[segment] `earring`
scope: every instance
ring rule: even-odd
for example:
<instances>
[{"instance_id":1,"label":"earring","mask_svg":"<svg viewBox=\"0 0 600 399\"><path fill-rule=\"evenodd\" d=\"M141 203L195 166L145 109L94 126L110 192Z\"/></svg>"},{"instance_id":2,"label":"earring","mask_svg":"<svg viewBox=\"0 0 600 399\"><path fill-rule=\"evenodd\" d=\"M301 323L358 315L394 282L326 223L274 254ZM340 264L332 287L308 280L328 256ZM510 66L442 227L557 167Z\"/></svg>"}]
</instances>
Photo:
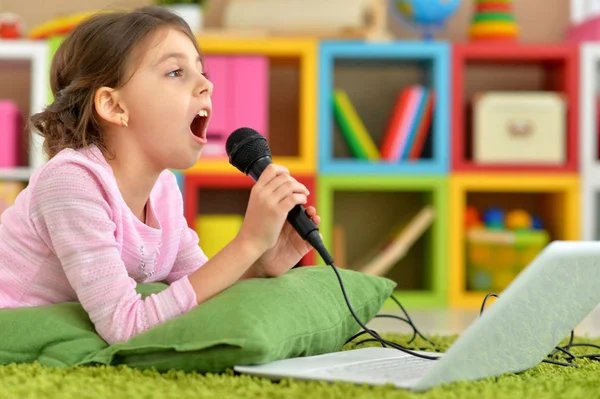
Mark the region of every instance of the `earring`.
<instances>
[{"instance_id":1,"label":"earring","mask_svg":"<svg viewBox=\"0 0 600 399\"><path fill-rule=\"evenodd\" d=\"M128 127L128 125L127 121L122 118L121 119L122 124L124 127Z\"/></svg>"}]
</instances>

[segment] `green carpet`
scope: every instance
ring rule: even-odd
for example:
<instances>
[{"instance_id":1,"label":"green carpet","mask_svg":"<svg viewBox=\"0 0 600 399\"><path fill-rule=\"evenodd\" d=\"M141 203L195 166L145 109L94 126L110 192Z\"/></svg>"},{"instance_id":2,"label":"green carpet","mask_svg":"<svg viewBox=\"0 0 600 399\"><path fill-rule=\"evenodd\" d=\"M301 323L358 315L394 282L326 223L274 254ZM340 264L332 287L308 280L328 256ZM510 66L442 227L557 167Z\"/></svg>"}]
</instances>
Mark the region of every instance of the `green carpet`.
<instances>
[{"instance_id":1,"label":"green carpet","mask_svg":"<svg viewBox=\"0 0 600 399\"><path fill-rule=\"evenodd\" d=\"M321 398L325 399L398 398L462 398L558 398L565 399L595 397L600 391L600 362L592 360L577 359L578 368L557 366L544 363L523 373L469 383L458 383L434 389L422 394L417 394L391 387L377 387L357 386L346 383L305 382L286 380L279 383L248 376L238 376L230 372L220 375L201 375L192 373L172 372L161 374L151 371L143 371L122 367L99 367L55 369L42 367L36 364L0 366L1 398L49 398L74 399L106 397L111 399L128 398L247 398L257 399L268 398ZM456 337L430 337L443 351ZM386 338L405 345L409 336L388 334ZM573 354L597 353L599 349L571 348ZM411 348L432 348L428 344L417 340ZM600 344L600 340L576 338L575 342L588 342ZM349 344L343 349L350 349L355 345Z\"/></svg>"}]
</instances>

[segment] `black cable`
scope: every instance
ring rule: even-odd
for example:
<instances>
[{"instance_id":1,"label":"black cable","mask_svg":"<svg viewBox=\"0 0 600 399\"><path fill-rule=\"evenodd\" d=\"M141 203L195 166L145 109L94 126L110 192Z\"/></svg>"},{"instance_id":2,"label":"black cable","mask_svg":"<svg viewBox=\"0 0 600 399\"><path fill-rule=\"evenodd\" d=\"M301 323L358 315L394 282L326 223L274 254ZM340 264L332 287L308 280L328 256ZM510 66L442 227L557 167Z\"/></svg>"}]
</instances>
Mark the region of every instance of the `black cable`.
<instances>
[{"instance_id":1,"label":"black cable","mask_svg":"<svg viewBox=\"0 0 600 399\"><path fill-rule=\"evenodd\" d=\"M569 367L578 367L578 366L574 364L561 362L548 359L543 359L542 362L551 364L556 365L564 366Z\"/></svg>"},{"instance_id":2,"label":"black cable","mask_svg":"<svg viewBox=\"0 0 600 399\"><path fill-rule=\"evenodd\" d=\"M368 333L367 331L361 331L350 338L344 343L347 344L351 342L355 339L365 334L369 334ZM355 343L355 345L358 345L360 343ZM385 347L385 346L382 342L382 346Z\"/></svg>"},{"instance_id":3,"label":"black cable","mask_svg":"<svg viewBox=\"0 0 600 399\"><path fill-rule=\"evenodd\" d=\"M374 317L376 318L389 318L396 319L402 321L407 324L412 328L413 332L413 334L411 338L407 343L409 344L413 342L417 335L417 331L416 327L411 321L400 316L385 314L379 314Z\"/></svg>"},{"instance_id":4,"label":"black cable","mask_svg":"<svg viewBox=\"0 0 600 399\"><path fill-rule=\"evenodd\" d=\"M557 345L556 350L560 351L564 353L568 356L569 356L570 360L570 361L576 359L576 356L571 353L571 352L564 348Z\"/></svg>"},{"instance_id":5,"label":"black cable","mask_svg":"<svg viewBox=\"0 0 600 399\"><path fill-rule=\"evenodd\" d=\"M418 357L430 360L437 360L441 357L437 356L430 356L421 354L413 351L401 345L386 340L379 336L376 332L371 330L359 319L351 305L349 300L341 277L333 261L327 265L331 266L336 275L340 285L344 298L349 310L356 321L363 329L363 330L369 334L376 340L384 346L387 345L391 347L399 350L408 354Z\"/></svg>"},{"instance_id":6,"label":"black cable","mask_svg":"<svg viewBox=\"0 0 600 399\"><path fill-rule=\"evenodd\" d=\"M575 344L570 344L570 347L592 347L598 349L600 349L600 345L598 345L590 343L573 343ZM600 354L597 355L600 356Z\"/></svg>"},{"instance_id":7,"label":"black cable","mask_svg":"<svg viewBox=\"0 0 600 399\"><path fill-rule=\"evenodd\" d=\"M485 308L487 302L490 297L494 297L499 298L498 294L494 293L488 293L484 299L481 307L479 315L481 316L482 315Z\"/></svg>"},{"instance_id":8,"label":"black cable","mask_svg":"<svg viewBox=\"0 0 600 399\"><path fill-rule=\"evenodd\" d=\"M415 334L419 336L424 340L434 346L438 346L437 344L428 339L419 331L406 310L403 306L398 299L397 299L392 295L391 294L391 299L398 305L406 317ZM410 343L414 340L415 336L414 334L413 337L408 343Z\"/></svg>"}]
</instances>

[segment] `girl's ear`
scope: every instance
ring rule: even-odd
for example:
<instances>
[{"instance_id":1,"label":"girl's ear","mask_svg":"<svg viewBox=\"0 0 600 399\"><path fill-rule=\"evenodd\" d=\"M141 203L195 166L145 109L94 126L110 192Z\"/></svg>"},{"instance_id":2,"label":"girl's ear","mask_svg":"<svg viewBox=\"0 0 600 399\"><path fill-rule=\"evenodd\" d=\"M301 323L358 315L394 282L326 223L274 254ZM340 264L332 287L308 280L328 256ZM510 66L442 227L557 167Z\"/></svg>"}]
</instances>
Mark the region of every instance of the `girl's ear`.
<instances>
[{"instance_id":1,"label":"girl's ear","mask_svg":"<svg viewBox=\"0 0 600 399\"><path fill-rule=\"evenodd\" d=\"M94 103L96 111L101 118L108 123L123 127L127 127L128 123L128 114L125 108L119 100L119 92L113 88L105 87L101 87L96 92L94 98Z\"/></svg>"}]
</instances>

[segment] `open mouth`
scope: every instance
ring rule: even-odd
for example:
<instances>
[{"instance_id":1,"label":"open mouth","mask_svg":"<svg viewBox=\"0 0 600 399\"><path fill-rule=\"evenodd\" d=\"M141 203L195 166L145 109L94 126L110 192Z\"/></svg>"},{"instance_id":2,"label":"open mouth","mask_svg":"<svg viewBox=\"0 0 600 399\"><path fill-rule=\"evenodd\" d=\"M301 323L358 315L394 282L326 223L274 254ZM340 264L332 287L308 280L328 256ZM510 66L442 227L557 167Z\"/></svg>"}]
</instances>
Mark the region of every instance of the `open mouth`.
<instances>
[{"instance_id":1,"label":"open mouth","mask_svg":"<svg viewBox=\"0 0 600 399\"><path fill-rule=\"evenodd\" d=\"M190 129L193 135L199 138L204 139L206 138L206 131L208 120L208 110L200 110L194 118L190 125Z\"/></svg>"}]
</instances>

